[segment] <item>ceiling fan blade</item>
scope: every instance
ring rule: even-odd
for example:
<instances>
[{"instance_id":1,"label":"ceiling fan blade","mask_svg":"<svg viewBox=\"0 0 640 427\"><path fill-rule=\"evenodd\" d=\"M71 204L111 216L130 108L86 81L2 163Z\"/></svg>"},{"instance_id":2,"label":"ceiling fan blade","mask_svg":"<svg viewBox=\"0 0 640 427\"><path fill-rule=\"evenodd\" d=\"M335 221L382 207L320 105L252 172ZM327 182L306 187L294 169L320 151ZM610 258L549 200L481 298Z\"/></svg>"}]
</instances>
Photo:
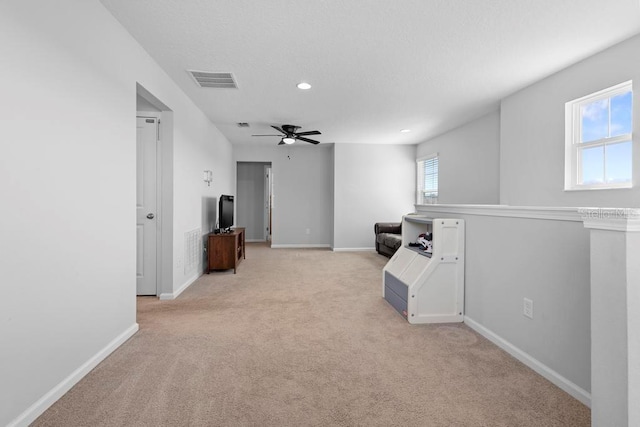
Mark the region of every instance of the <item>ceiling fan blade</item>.
<instances>
[{"instance_id":1,"label":"ceiling fan blade","mask_svg":"<svg viewBox=\"0 0 640 427\"><path fill-rule=\"evenodd\" d=\"M280 145L284 145L285 144L283 140L282 140L277 144Z\"/></svg>"},{"instance_id":2,"label":"ceiling fan blade","mask_svg":"<svg viewBox=\"0 0 640 427\"><path fill-rule=\"evenodd\" d=\"M279 127L271 125L271 127L278 131L279 132L283 134L286 134L286 132Z\"/></svg>"},{"instance_id":3,"label":"ceiling fan blade","mask_svg":"<svg viewBox=\"0 0 640 427\"><path fill-rule=\"evenodd\" d=\"M295 134L298 135L304 136L309 135L319 135L322 133L314 129L314 131L298 132Z\"/></svg>"},{"instance_id":4,"label":"ceiling fan blade","mask_svg":"<svg viewBox=\"0 0 640 427\"><path fill-rule=\"evenodd\" d=\"M253 134L250 136L279 136L279 137L283 135L280 134L276 134L278 135L274 134Z\"/></svg>"},{"instance_id":5,"label":"ceiling fan blade","mask_svg":"<svg viewBox=\"0 0 640 427\"><path fill-rule=\"evenodd\" d=\"M304 137L296 136L296 139L306 142L308 142L314 144L319 144L320 142L315 140L309 139Z\"/></svg>"}]
</instances>

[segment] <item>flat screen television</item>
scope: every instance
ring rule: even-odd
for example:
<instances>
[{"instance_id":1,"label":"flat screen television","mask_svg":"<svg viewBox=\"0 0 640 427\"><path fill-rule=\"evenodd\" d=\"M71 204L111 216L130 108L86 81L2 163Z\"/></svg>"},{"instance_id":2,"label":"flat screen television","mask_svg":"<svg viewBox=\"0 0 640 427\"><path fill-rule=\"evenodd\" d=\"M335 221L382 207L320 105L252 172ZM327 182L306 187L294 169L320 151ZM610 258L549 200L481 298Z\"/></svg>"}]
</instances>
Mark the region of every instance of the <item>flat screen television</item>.
<instances>
[{"instance_id":1,"label":"flat screen television","mask_svg":"<svg viewBox=\"0 0 640 427\"><path fill-rule=\"evenodd\" d=\"M221 231L226 231L230 229L234 224L234 196L228 195L221 195L219 201L219 227Z\"/></svg>"}]
</instances>

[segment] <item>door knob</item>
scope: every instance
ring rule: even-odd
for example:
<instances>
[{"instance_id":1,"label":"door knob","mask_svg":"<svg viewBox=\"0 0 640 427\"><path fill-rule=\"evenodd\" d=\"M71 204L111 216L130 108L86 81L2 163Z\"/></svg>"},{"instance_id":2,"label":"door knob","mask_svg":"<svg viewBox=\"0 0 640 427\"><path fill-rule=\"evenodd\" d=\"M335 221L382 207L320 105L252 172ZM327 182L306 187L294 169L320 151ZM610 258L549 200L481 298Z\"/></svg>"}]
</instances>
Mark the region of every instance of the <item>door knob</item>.
<instances>
[{"instance_id":1,"label":"door knob","mask_svg":"<svg viewBox=\"0 0 640 427\"><path fill-rule=\"evenodd\" d=\"M154 218L154 214L153 213L149 213L146 217L149 219L153 219Z\"/></svg>"}]
</instances>

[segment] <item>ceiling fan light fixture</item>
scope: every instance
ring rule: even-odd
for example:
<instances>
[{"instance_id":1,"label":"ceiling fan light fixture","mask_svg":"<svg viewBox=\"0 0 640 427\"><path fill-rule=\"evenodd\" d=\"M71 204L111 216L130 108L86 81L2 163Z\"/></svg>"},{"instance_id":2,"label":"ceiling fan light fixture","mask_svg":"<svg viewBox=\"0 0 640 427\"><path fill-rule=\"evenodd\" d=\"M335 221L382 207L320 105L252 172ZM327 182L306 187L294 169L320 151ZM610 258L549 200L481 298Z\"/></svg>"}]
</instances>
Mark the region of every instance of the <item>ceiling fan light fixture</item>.
<instances>
[{"instance_id":1,"label":"ceiling fan light fixture","mask_svg":"<svg viewBox=\"0 0 640 427\"><path fill-rule=\"evenodd\" d=\"M297 87L298 88L302 90L307 90L311 88L311 86L310 84L305 82L302 82L298 84Z\"/></svg>"},{"instance_id":2,"label":"ceiling fan light fixture","mask_svg":"<svg viewBox=\"0 0 640 427\"><path fill-rule=\"evenodd\" d=\"M289 137L285 137L281 140L286 144L293 144L295 142L295 138Z\"/></svg>"}]
</instances>

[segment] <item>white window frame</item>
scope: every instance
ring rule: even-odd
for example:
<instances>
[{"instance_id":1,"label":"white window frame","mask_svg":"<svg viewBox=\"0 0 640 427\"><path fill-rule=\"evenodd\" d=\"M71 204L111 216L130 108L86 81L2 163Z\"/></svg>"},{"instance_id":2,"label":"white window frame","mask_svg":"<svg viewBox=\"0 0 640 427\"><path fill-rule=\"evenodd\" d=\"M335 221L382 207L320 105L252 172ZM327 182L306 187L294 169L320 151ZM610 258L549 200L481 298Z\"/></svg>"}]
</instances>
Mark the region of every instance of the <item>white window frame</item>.
<instances>
[{"instance_id":1,"label":"white window frame","mask_svg":"<svg viewBox=\"0 0 640 427\"><path fill-rule=\"evenodd\" d=\"M632 163L632 176L628 182L618 183L584 184L579 181L582 174L580 158L581 150L585 148L610 145L631 140L633 152L633 124L631 133L612 137L607 137L597 140L584 143L581 140L582 125L581 118L581 107L596 101L614 97L632 90L632 81L630 80L575 100L565 103L565 182L564 187L565 191L604 189L633 188L633 159Z\"/></svg>"},{"instance_id":2,"label":"white window frame","mask_svg":"<svg viewBox=\"0 0 640 427\"><path fill-rule=\"evenodd\" d=\"M434 153L427 156L421 157L416 160L417 181L416 190L416 204L422 205L423 204L438 204L439 186L439 162L438 153ZM428 196L425 193L424 182L425 184L424 169L424 162L428 161L436 158L437 164L437 188L433 191L428 191L432 194Z\"/></svg>"}]
</instances>

